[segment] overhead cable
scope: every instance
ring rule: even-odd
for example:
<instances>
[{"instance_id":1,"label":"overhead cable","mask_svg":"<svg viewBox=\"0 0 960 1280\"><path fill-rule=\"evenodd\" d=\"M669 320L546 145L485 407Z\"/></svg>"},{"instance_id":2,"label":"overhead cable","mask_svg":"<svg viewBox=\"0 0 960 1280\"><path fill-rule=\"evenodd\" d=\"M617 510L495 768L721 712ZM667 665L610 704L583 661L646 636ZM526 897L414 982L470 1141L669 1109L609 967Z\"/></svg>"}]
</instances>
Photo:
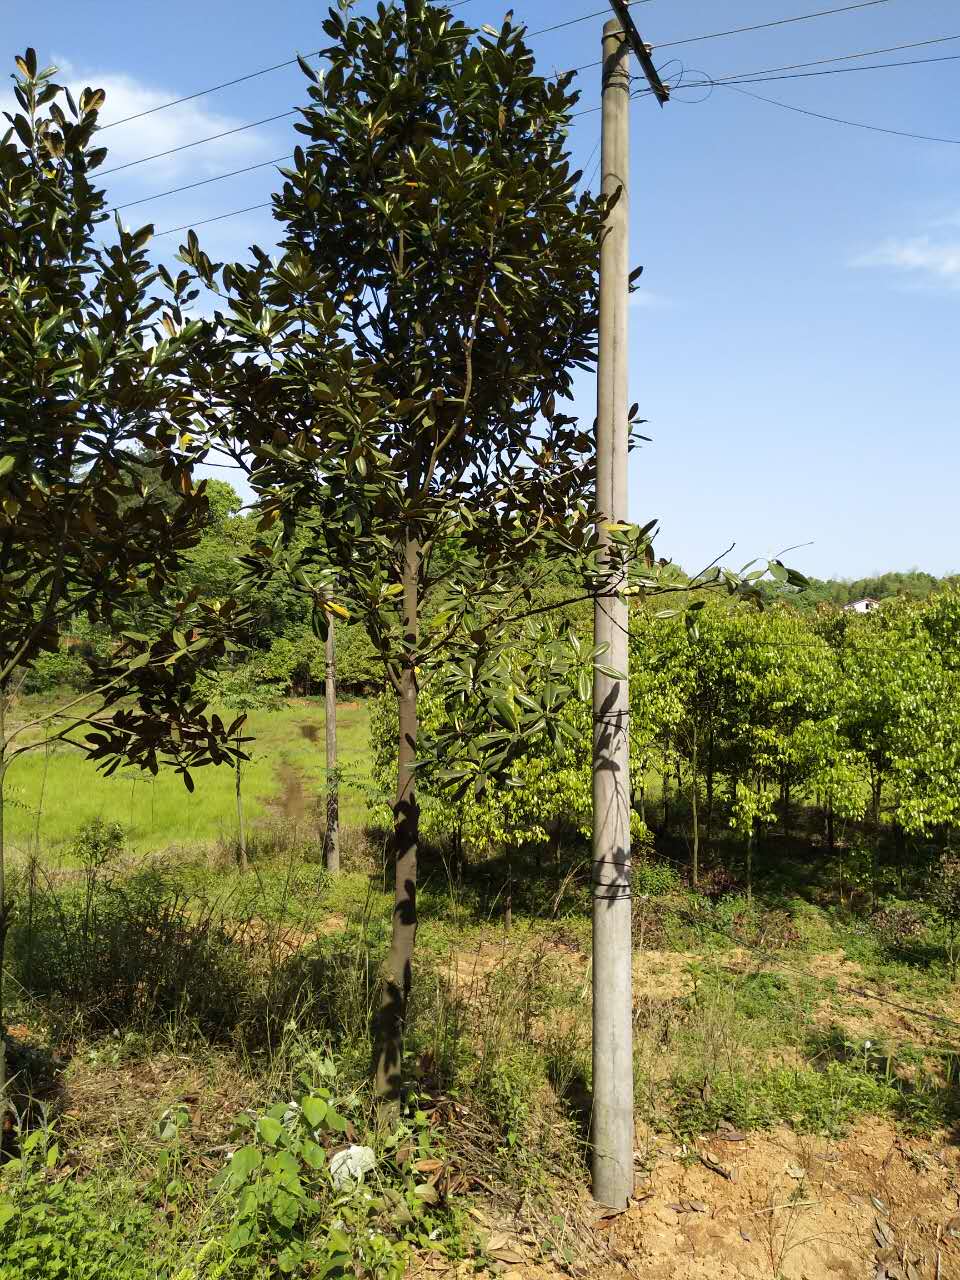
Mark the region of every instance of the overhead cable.
<instances>
[{"instance_id":1,"label":"overhead cable","mask_svg":"<svg viewBox=\"0 0 960 1280\"><path fill-rule=\"evenodd\" d=\"M294 57L259 69L174 99L156 105L99 126L99 131L119 126L222 90L297 64L300 58ZM543 34L600 16L607 11L592 12L536 31L525 33L530 37ZM320 56L323 50L315 50L298 56L307 59ZM448 5L452 10L471 0L453 0ZM630 4L647 3L651 0L628 0ZM250 125L242 127L255 127Z\"/></svg>"},{"instance_id":2,"label":"overhead cable","mask_svg":"<svg viewBox=\"0 0 960 1280\"><path fill-rule=\"evenodd\" d=\"M776 27L849 12L891 2L889 0L858 0L860 2L803 14L681 39L656 43L652 46L654 51L665 48L669 48Z\"/></svg>"},{"instance_id":3,"label":"overhead cable","mask_svg":"<svg viewBox=\"0 0 960 1280\"><path fill-rule=\"evenodd\" d=\"M297 108L240 125L148 156L140 157L101 172L102 177L211 142L297 114ZM676 41L664 42L653 48L666 48L684 44L828 15L890 2L890 0L860 0L859 3L765 23ZM293 58L151 108L144 111L101 126L101 130L110 128L194 99L273 71L296 64L297 59ZM547 33L604 15L608 11L600 9L554 25L525 33L530 37ZM863 57L958 38L954 37L942 37L934 40L917 42L844 57ZM601 60L596 60L567 70L559 74L584 71L601 65ZM629 0L632 4L649 3L651 0ZM318 55L319 51L304 55L308 58ZM801 66L818 64L797 64ZM796 69L792 67L777 70Z\"/></svg>"},{"instance_id":4,"label":"overhead cable","mask_svg":"<svg viewBox=\"0 0 960 1280\"><path fill-rule=\"evenodd\" d=\"M908 59L882 63L843 67L835 67L812 71L794 70L790 68L775 68L716 77L703 73L703 79L685 83L683 88L694 88L732 84L746 84L815 77L943 63L960 60L960 53L926 58ZM800 66L821 66L825 62L843 60L839 58L819 60L813 63L795 65ZM645 89L635 90L633 96L643 96L651 91ZM868 55L844 55L848 58ZM960 36L955 36L948 39L960 39Z\"/></svg>"},{"instance_id":5,"label":"overhead cable","mask_svg":"<svg viewBox=\"0 0 960 1280\"><path fill-rule=\"evenodd\" d=\"M122 171L143 163L166 157L206 143L219 140L237 133L297 114L297 109L292 109L260 120L237 126L219 133L185 143L151 155L142 157L108 169L99 171L98 176L102 177Z\"/></svg>"},{"instance_id":6,"label":"overhead cable","mask_svg":"<svg viewBox=\"0 0 960 1280\"><path fill-rule=\"evenodd\" d=\"M277 158L257 163L224 173L215 175L164 191L145 196L114 207L117 212L158 199L181 193L199 187L264 168L277 165L293 158L290 153Z\"/></svg>"},{"instance_id":7,"label":"overhead cable","mask_svg":"<svg viewBox=\"0 0 960 1280\"><path fill-rule=\"evenodd\" d=\"M717 87L726 88L745 96L791 112L845 126L894 136L908 139L954 145L960 145L960 138L932 135L886 127L839 117L791 104L753 92L735 84L722 84Z\"/></svg>"},{"instance_id":8,"label":"overhead cable","mask_svg":"<svg viewBox=\"0 0 960 1280\"><path fill-rule=\"evenodd\" d=\"M155 237L167 235L189 230L212 223L217 222L257 210L268 208L272 206L272 202L268 201L256 204L182 225L177 227L164 229L153 233Z\"/></svg>"}]
</instances>

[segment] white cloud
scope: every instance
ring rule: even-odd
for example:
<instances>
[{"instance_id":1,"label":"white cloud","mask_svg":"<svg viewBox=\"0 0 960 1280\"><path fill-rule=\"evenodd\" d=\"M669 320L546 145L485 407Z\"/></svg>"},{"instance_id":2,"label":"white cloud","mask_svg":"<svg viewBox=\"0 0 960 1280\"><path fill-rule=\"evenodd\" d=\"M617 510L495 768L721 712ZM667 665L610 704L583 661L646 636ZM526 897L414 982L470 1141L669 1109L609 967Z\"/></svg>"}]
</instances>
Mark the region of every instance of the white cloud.
<instances>
[{"instance_id":1,"label":"white cloud","mask_svg":"<svg viewBox=\"0 0 960 1280\"><path fill-rule=\"evenodd\" d=\"M110 149L102 166L95 172L94 181L106 188L108 202L122 206L140 202L120 214L126 226L139 226L152 221L159 230L204 222L234 208L245 208L267 201L278 180L271 166L221 182L216 182L164 198L151 198L174 188L271 160L293 149L292 119L244 131L113 173L108 172L133 161L236 128L259 116L236 116L210 110L201 97L104 130L97 140ZM124 72L98 72L55 57L58 83L68 85L76 100L85 86L105 89L106 99L100 115L103 126L155 108L194 88L190 85L154 85ZM215 257L232 260L243 255L246 246L256 240L270 250L275 234L269 208L197 228L205 248ZM173 256L184 235L156 239L155 250L161 258ZM20 111L11 92L0 86L0 111ZM288 106L281 97L274 111L262 110L261 116L273 115ZM0 135L7 123L0 115Z\"/></svg>"},{"instance_id":2,"label":"white cloud","mask_svg":"<svg viewBox=\"0 0 960 1280\"><path fill-rule=\"evenodd\" d=\"M285 147L262 128L247 130L124 170L109 179L111 191L135 194L132 187L149 191L169 185L171 181L206 177L280 154ZM248 120L207 109L200 98L105 129L99 141L110 149L102 168L106 170L236 128ZM182 95L184 87L150 85L124 72L98 72L75 66L69 59L55 58L59 83L67 85L76 99L84 86L105 89L106 99L100 118L103 126L153 109ZM11 93L0 93L0 109L13 112L19 110Z\"/></svg>"},{"instance_id":3,"label":"white cloud","mask_svg":"<svg viewBox=\"0 0 960 1280\"><path fill-rule=\"evenodd\" d=\"M935 241L930 237L925 235L904 239L892 239L872 250L855 258L852 265L856 267L879 268L890 268L910 274L916 279L960 289L960 241Z\"/></svg>"}]
</instances>

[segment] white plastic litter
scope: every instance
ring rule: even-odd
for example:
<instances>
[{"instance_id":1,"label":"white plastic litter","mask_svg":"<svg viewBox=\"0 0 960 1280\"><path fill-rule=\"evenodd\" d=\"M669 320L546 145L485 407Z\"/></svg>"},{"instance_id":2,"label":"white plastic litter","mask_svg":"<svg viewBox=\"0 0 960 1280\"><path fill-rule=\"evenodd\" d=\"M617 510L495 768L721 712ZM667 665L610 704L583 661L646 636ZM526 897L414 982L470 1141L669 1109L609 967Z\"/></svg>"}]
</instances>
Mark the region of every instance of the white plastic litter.
<instances>
[{"instance_id":1,"label":"white plastic litter","mask_svg":"<svg viewBox=\"0 0 960 1280\"><path fill-rule=\"evenodd\" d=\"M351 1181L355 1182L360 1180L364 1174L373 1170L376 1163L375 1152L370 1147L351 1144L350 1146L338 1152L331 1158L329 1168L334 1187L338 1190L344 1189Z\"/></svg>"}]
</instances>

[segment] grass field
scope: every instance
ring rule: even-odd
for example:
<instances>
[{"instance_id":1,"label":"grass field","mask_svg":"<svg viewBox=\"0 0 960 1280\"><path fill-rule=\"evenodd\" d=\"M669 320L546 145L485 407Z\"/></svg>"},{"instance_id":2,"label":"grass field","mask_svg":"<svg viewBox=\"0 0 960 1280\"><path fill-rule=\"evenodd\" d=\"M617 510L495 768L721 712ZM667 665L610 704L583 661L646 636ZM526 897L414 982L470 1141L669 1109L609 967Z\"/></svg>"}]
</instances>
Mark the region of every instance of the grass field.
<instances>
[{"instance_id":1,"label":"grass field","mask_svg":"<svg viewBox=\"0 0 960 1280\"><path fill-rule=\"evenodd\" d=\"M80 826L97 817L122 824L130 852L139 854L232 841L236 834L235 777L230 767L205 767L194 773L195 791L191 794L173 771L161 771L156 778L137 770L121 770L106 779L77 750L67 745L32 751L12 763L7 781L7 837L13 858L35 849L54 864L63 861ZM251 759L242 769L242 793L246 817L251 826L275 816L306 824L314 821L325 778L324 734L325 722L323 700L296 699L276 711L250 713L245 731L255 739L248 747ZM368 780L368 719L364 704L342 703L338 711L338 745L342 774L341 811L344 824L361 825L365 811ZM24 699L13 718L25 721L47 708L40 699Z\"/></svg>"}]
</instances>

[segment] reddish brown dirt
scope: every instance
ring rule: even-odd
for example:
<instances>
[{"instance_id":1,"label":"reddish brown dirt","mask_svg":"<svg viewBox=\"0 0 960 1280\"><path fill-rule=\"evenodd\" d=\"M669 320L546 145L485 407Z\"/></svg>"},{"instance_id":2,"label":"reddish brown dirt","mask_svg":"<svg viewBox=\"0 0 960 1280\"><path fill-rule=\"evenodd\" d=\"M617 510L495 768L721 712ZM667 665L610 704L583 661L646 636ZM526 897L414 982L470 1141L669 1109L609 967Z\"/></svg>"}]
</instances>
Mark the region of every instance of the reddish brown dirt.
<instances>
[{"instance_id":1,"label":"reddish brown dirt","mask_svg":"<svg viewBox=\"0 0 960 1280\"><path fill-rule=\"evenodd\" d=\"M815 1280L857 1280L885 1276L892 1280L955 1280L960 1279L960 1154L956 1148L899 1138L890 1124L868 1121L840 1142L799 1137L786 1129L736 1142L718 1140L685 1149L666 1145L650 1155L650 1172L638 1175L637 1199L625 1214L598 1223L595 1247L588 1247L574 1274L605 1280ZM498 1268L504 1280L551 1280L562 1273L537 1258L536 1242L507 1236L500 1251L505 1259ZM733 1176L728 1180L703 1165L700 1156L706 1154ZM492 1227L498 1246L503 1234ZM445 1274L461 1276L456 1267Z\"/></svg>"},{"instance_id":2,"label":"reddish brown dirt","mask_svg":"<svg viewBox=\"0 0 960 1280\"><path fill-rule=\"evenodd\" d=\"M330 935L343 932L347 926L347 918L338 914L331 914L319 921L315 931L305 931L285 922L273 923L255 917L242 921L236 928L233 935L236 941L252 947L272 948L281 954L293 954L314 942L319 935Z\"/></svg>"},{"instance_id":3,"label":"reddish brown dirt","mask_svg":"<svg viewBox=\"0 0 960 1280\"><path fill-rule=\"evenodd\" d=\"M800 1137L785 1129L739 1142L714 1141L685 1151L674 1148L662 1154L638 1189L644 1200L612 1225L611 1244L627 1273L657 1280L694 1280L775 1277L797 1280L873 1275L878 1265L899 1266L910 1280L934 1280L939 1251L941 1277L960 1277L960 1242L947 1232L947 1224L957 1220L960 1161L956 1147L941 1148L900 1138L886 1122L868 1122L840 1142ZM708 1154L732 1175L729 1181L703 1165L700 1154Z\"/></svg>"}]
</instances>

